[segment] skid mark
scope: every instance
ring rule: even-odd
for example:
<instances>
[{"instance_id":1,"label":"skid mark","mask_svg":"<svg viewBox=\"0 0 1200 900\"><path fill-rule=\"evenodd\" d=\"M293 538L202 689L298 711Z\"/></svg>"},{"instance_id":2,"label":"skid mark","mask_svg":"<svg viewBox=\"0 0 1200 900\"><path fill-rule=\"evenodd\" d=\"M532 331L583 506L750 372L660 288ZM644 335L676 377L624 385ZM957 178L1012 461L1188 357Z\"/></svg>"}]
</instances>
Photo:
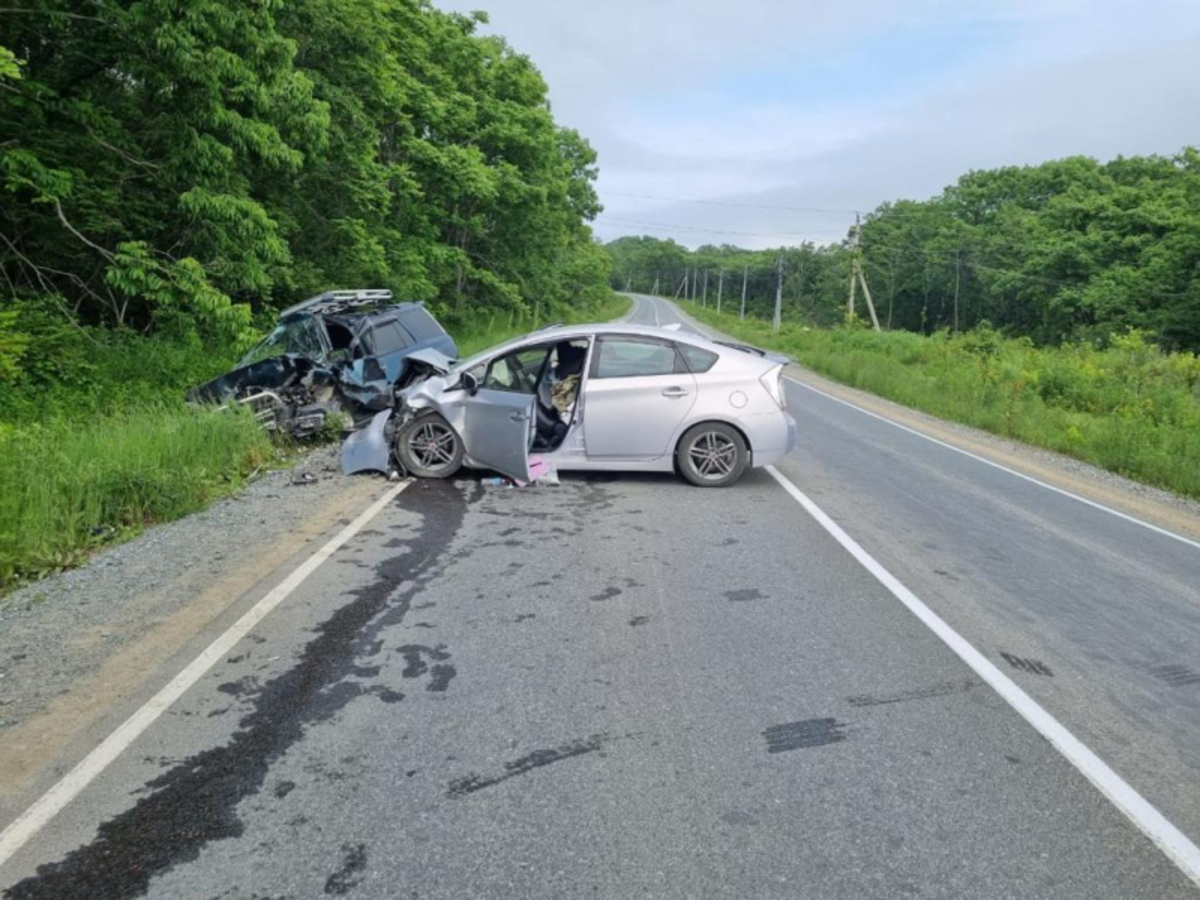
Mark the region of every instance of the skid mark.
<instances>
[{"instance_id":1,"label":"skid mark","mask_svg":"<svg viewBox=\"0 0 1200 900\"><path fill-rule=\"evenodd\" d=\"M774 754L793 750L823 746L844 741L847 723L838 722L833 718L819 718L799 721L772 726L762 732L766 740L768 753Z\"/></svg>"}]
</instances>

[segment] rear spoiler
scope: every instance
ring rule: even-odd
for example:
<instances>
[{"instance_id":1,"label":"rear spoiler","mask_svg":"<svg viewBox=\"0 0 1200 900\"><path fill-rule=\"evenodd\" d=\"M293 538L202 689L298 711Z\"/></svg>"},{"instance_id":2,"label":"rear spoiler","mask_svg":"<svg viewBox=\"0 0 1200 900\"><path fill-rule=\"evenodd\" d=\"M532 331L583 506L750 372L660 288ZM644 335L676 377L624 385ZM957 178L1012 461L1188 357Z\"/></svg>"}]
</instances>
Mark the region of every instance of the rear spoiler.
<instances>
[{"instance_id":1,"label":"rear spoiler","mask_svg":"<svg viewBox=\"0 0 1200 900\"><path fill-rule=\"evenodd\" d=\"M766 359L783 364L787 364L791 362L790 358L785 355L769 351L750 345L720 340L711 341L716 344L759 356Z\"/></svg>"}]
</instances>

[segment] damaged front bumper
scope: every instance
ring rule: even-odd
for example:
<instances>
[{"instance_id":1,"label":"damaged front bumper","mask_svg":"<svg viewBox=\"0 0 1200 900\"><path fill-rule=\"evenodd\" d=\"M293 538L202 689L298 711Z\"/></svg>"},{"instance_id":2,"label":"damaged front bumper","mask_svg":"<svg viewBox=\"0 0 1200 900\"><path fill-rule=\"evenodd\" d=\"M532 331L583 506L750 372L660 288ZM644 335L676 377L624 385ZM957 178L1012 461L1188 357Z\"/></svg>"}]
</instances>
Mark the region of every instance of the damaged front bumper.
<instances>
[{"instance_id":1,"label":"damaged front bumper","mask_svg":"<svg viewBox=\"0 0 1200 900\"><path fill-rule=\"evenodd\" d=\"M365 471L377 471L388 473L394 470L392 463L392 442L393 430L390 426L393 416L393 409L388 409L375 414L366 426L348 435L343 442L341 453L341 469L344 475Z\"/></svg>"}]
</instances>

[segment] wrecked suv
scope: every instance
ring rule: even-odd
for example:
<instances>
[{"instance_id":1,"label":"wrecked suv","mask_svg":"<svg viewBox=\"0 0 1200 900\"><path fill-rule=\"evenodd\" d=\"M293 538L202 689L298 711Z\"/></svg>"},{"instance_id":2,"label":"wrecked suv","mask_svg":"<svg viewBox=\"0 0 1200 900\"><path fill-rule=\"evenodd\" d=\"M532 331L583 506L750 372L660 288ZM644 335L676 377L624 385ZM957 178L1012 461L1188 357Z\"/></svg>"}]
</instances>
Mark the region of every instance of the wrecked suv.
<instances>
[{"instance_id":1,"label":"wrecked suv","mask_svg":"<svg viewBox=\"0 0 1200 900\"><path fill-rule=\"evenodd\" d=\"M391 290L347 290L326 292L283 311L276 327L238 362L236 369L188 392L189 402L222 404L237 403L248 405L265 427L302 438L318 431L332 412L346 412L358 426L382 409L391 409L393 386L406 380L411 354L429 349L451 359L457 357L457 346L433 316L419 303L394 304Z\"/></svg>"}]
</instances>

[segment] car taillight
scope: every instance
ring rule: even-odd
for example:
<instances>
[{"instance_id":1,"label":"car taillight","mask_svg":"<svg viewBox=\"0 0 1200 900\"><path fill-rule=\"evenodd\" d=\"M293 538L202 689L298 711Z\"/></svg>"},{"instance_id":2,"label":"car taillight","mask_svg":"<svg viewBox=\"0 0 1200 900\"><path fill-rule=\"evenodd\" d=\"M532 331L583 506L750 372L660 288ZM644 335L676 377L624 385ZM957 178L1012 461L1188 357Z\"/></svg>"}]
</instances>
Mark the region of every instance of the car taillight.
<instances>
[{"instance_id":1,"label":"car taillight","mask_svg":"<svg viewBox=\"0 0 1200 900\"><path fill-rule=\"evenodd\" d=\"M784 367L781 365L769 371L760 377L760 381L782 411L786 411L786 393L784 387Z\"/></svg>"}]
</instances>

